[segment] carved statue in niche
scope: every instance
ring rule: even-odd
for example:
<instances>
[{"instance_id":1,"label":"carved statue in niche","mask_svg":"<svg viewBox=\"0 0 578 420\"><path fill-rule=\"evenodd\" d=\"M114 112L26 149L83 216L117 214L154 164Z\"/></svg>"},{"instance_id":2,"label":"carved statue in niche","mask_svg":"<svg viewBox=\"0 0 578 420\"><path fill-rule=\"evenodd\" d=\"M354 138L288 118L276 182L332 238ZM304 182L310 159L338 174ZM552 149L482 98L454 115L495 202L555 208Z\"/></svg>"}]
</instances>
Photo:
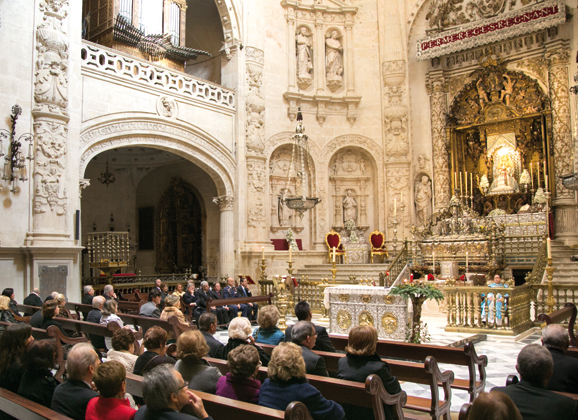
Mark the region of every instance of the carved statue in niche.
<instances>
[{"instance_id":1,"label":"carved statue in niche","mask_svg":"<svg viewBox=\"0 0 578 420\"><path fill-rule=\"evenodd\" d=\"M290 194L287 188L281 189L277 202L278 201L277 213L279 226L293 226L293 215L294 211L289 208L284 201L285 197L289 196Z\"/></svg>"},{"instance_id":2,"label":"carved statue in niche","mask_svg":"<svg viewBox=\"0 0 578 420\"><path fill-rule=\"evenodd\" d=\"M310 86L312 79L311 70L313 69L312 56L312 42L307 27L301 26L298 31L296 38L297 71L297 76L298 84L301 89L305 89Z\"/></svg>"},{"instance_id":3,"label":"carved statue in niche","mask_svg":"<svg viewBox=\"0 0 578 420\"><path fill-rule=\"evenodd\" d=\"M431 216L432 212L432 196L431 181L429 177L425 175L423 175L420 182L417 183L415 187L415 197L416 217L418 225L425 225L427 218Z\"/></svg>"},{"instance_id":4,"label":"carved statue in niche","mask_svg":"<svg viewBox=\"0 0 578 420\"><path fill-rule=\"evenodd\" d=\"M504 88L501 91L500 101L504 100L505 98L505 103L508 107L510 104L510 99L513 93L513 87L515 83L515 80L513 83L509 75L505 74L503 74L503 78L504 78L503 84Z\"/></svg>"},{"instance_id":5,"label":"carved statue in niche","mask_svg":"<svg viewBox=\"0 0 578 420\"><path fill-rule=\"evenodd\" d=\"M261 116L258 115L254 116L253 113L248 116L247 120L246 137L246 147L248 152L253 152L258 154L262 153L265 147L264 138L264 121Z\"/></svg>"},{"instance_id":6,"label":"carved statue in niche","mask_svg":"<svg viewBox=\"0 0 578 420\"><path fill-rule=\"evenodd\" d=\"M338 31L333 30L328 38L326 38L326 72L327 84L331 91L335 91L343 85L343 51Z\"/></svg>"},{"instance_id":7,"label":"carved statue in niche","mask_svg":"<svg viewBox=\"0 0 578 420\"><path fill-rule=\"evenodd\" d=\"M352 220L355 225L357 225L357 202L352 195L352 190L348 189L346 192L346 196L344 196L342 200L343 212L343 220L344 224L350 220Z\"/></svg>"},{"instance_id":8,"label":"carved statue in niche","mask_svg":"<svg viewBox=\"0 0 578 420\"><path fill-rule=\"evenodd\" d=\"M519 185L514 177L515 171L515 166L509 153L504 153L499 156L499 161L495 162L494 173L495 173L494 180L490 187L490 193L515 193L519 192Z\"/></svg>"},{"instance_id":9,"label":"carved statue in niche","mask_svg":"<svg viewBox=\"0 0 578 420\"><path fill-rule=\"evenodd\" d=\"M386 129L387 133L386 138L386 151L389 156L398 157L406 156L409 151L409 146L405 132L406 130L404 126L405 117L404 120L395 119L390 122L386 120Z\"/></svg>"},{"instance_id":10,"label":"carved statue in niche","mask_svg":"<svg viewBox=\"0 0 578 420\"><path fill-rule=\"evenodd\" d=\"M422 172L428 173L429 172L429 168L428 164L429 160L426 154L424 153L420 153L417 158L418 164L418 169Z\"/></svg>"}]
</instances>

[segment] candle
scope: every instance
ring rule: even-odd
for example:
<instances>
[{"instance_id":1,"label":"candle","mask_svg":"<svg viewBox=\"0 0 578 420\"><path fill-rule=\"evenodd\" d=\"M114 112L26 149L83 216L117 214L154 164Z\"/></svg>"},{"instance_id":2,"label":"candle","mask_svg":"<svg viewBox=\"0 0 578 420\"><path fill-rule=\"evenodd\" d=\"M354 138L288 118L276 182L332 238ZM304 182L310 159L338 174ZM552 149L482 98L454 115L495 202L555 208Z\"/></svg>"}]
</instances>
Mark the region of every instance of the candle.
<instances>
[{"instance_id":1,"label":"candle","mask_svg":"<svg viewBox=\"0 0 578 420\"><path fill-rule=\"evenodd\" d=\"M289 262L292 262L292 247L293 246L289 245Z\"/></svg>"},{"instance_id":2,"label":"candle","mask_svg":"<svg viewBox=\"0 0 578 420\"><path fill-rule=\"evenodd\" d=\"M551 240L548 236L547 241L547 256L548 258L552 258L551 251Z\"/></svg>"},{"instance_id":3,"label":"candle","mask_svg":"<svg viewBox=\"0 0 578 420\"><path fill-rule=\"evenodd\" d=\"M466 272L468 271L469 259L469 254L470 253L466 252Z\"/></svg>"},{"instance_id":4,"label":"candle","mask_svg":"<svg viewBox=\"0 0 578 420\"><path fill-rule=\"evenodd\" d=\"M262 247L262 259L264 259L264 247Z\"/></svg>"},{"instance_id":5,"label":"candle","mask_svg":"<svg viewBox=\"0 0 578 420\"><path fill-rule=\"evenodd\" d=\"M473 195L473 173L470 173L470 187L471 185L470 193L472 197Z\"/></svg>"},{"instance_id":6,"label":"candle","mask_svg":"<svg viewBox=\"0 0 578 420\"><path fill-rule=\"evenodd\" d=\"M398 199L394 198L394 218L396 217L397 213L397 200Z\"/></svg>"},{"instance_id":7,"label":"candle","mask_svg":"<svg viewBox=\"0 0 578 420\"><path fill-rule=\"evenodd\" d=\"M458 188L457 187L457 172L454 172L454 189Z\"/></svg>"},{"instance_id":8,"label":"candle","mask_svg":"<svg viewBox=\"0 0 578 420\"><path fill-rule=\"evenodd\" d=\"M533 169L532 162L531 164L530 162L530 167L531 181L532 189L534 189L533 171Z\"/></svg>"},{"instance_id":9,"label":"candle","mask_svg":"<svg viewBox=\"0 0 578 420\"><path fill-rule=\"evenodd\" d=\"M410 275L410 283L413 283L413 278L414 276L412 272Z\"/></svg>"},{"instance_id":10,"label":"candle","mask_svg":"<svg viewBox=\"0 0 578 420\"><path fill-rule=\"evenodd\" d=\"M433 266L434 276L435 274L435 252L432 252Z\"/></svg>"},{"instance_id":11,"label":"candle","mask_svg":"<svg viewBox=\"0 0 578 420\"><path fill-rule=\"evenodd\" d=\"M336 251L336 247L333 247L333 251L332 262L335 262Z\"/></svg>"},{"instance_id":12,"label":"candle","mask_svg":"<svg viewBox=\"0 0 578 420\"><path fill-rule=\"evenodd\" d=\"M537 165L537 185L539 189L540 187L540 171L539 162Z\"/></svg>"},{"instance_id":13,"label":"candle","mask_svg":"<svg viewBox=\"0 0 578 420\"><path fill-rule=\"evenodd\" d=\"M548 175L545 175L545 192L548 192L549 187L548 184Z\"/></svg>"},{"instance_id":14,"label":"candle","mask_svg":"<svg viewBox=\"0 0 578 420\"><path fill-rule=\"evenodd\" d=\"M462 172L460 172L460 196L463 196L463 192L462 179Z\"/></svg>"},{"instance_id":15,"label":"candle","mask_svg":"<svg viewBox=\"0 0 578 420\"><path fill-rule=\"evenodd\" d=\"M466 170L465 175L465 195L467 198L468 194L468 182L467 184L468 178L468 174Z\"/></svg>"}]
</instances>

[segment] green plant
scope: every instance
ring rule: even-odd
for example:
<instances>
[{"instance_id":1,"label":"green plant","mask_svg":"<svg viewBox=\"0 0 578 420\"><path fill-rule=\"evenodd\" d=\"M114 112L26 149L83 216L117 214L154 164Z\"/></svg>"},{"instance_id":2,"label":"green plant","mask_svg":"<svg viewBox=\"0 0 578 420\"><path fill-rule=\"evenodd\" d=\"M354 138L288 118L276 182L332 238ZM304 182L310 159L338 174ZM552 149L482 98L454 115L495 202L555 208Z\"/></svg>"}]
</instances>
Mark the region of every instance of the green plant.
<instances>
[{"instance_id":1,"label":"green plant","mask_svg":"<svg viewBox=\"0 0 578 420\"><path fill-rule=\"evenodd\" d=\"M421 314L423 303L424 302L429 299L435 299L438 303L444 299L443 293L433 285L429 283L420 281L415 281L410 283L405 282L399 286L393 287L390 292L391 295L398 295L411 300L413 311L411 334L409 342L415 343L417 338L418 340L421 335Z\"/></svg>"}]
</instances>

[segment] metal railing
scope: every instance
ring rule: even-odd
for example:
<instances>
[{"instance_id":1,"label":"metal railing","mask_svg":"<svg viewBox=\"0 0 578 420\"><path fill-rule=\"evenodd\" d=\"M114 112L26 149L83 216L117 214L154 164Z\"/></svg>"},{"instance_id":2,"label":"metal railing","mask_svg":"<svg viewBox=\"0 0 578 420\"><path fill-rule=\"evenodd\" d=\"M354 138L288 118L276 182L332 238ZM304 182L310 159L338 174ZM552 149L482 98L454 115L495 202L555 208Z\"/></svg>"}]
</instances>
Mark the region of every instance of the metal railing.
<instances>
[{"instance_id":1,"label":"metal railing","mask_svg":"<svg viewBox=\"0 0 578 420\"><path fill-rule=\"evenodd\" d=\"M295 289L292 295L293 305L297 304L301 300L306 300L311 306L312 313L319 314L322 312L323 296L323 290L317 286L322 283L318 281L300 280L299 285L300 290ZM268 279L259 281L259 287L260 295L266 295L273 292L272 304L277 304L277 300L275 287L273 281ZM293 315L293 308L288 308L288 313Z\"/></svg>"},{"instance_id":2,"label":"metal railing","mask_svg":"<svg viewBox=\"0 0 578 420\"><path fill-rule=\"evenodd\" d=\"M543 241L542 245L539 249L532 271L526 276L526 282L530 284L537 284L541 283L544 276L545 268L547 264L547 248L546 241Z\"/></svg>"}]
</instances>

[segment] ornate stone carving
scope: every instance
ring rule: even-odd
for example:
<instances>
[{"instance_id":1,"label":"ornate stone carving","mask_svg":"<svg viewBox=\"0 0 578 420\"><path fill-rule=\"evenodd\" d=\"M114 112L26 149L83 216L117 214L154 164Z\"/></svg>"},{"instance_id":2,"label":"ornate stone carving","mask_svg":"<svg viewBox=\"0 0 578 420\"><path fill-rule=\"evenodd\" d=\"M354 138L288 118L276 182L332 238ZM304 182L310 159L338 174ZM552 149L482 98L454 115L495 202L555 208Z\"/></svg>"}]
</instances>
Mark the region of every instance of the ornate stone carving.
<instances>
[{"instance_id":1,"label":"ornate stone carving","mask_svg":"<svg viewBox=\"0 0 578 420\"><path fill-rule=\"evenodd\" d=\"M219 206L219 210L222 211L233 211L234 197L223 195L224 196L214 197L212 202Z\"/></svg>"},{"instance_id":2,"label":"ornate stone carving","mask_svg":"<svg viewBox=\"0 0 578 420\"><path fill-rule=\"evenodd\" d=\"M332 30L330 34L326 38L325 44L326 48L326 75L327 85L333 93L343 85L343 75L344 71L343 60L343 48L339 39L340 35L337 30Z\"/></svg>"},{"instance_id":3,"label":"ornate stone carving","mask_svg":"<svg viewBox=\"0 0 578 420\"><path fill-rule=\"evenodd\" d=\"M251 160L247 162L248 181L247 182L250 194L263 193L265 190L266 185L266 181L265 160Z\"/></svg>"},{"instance_id":4,"label":"ornate stone carving","mask_svg":"<svg viewBox=\"0 0 578 420\"><path fill-rule=\"evenodd\" d=\"M312 76L311 72L314 68L312 59L313 55L312 42L312 35L307 26L299 26L295 40L296 44L297 68L297 83L300 89L305 90L312 84Z\"/></svg>"},{"instance_id":5,"label":"ornate stone carving","mask_svg":"<svg viewBox=\"0 0 578 420\"><path fill-rule=\"evenodd\" d=\"M265 104L261 90L262 84L262 76L264 61L264 54L261 50L251 47L247 47L246 58L246 75L248 87L248 91L246 99L246 152L250 154L261 156L265 148L264 137L264 128L265 122L264 118Z\"/></svg>"},{"instance_id":6,"label":"ornate stone carving","mask_svg":"<svg viewBox=\"0 0 578 420\"><path fill-rule=\"evenodd\" d=\"M162 116L168 118L176 119L178 116L178 106L176 101L172 98L165 96L161 96L157 101L157 113Z\"/></svg>"},{"instance_id":7,"label":"ornate stone carving","mask_svg":"<svg viewBox=\"0 0 578 420\"><path fill-rule=\"evenodd\" d=\"M433 157L434 167L434 174L435 204L436 208L443 208L449 206L449 188L450 184L449 173L449 160L446 135L445 130L445 115L447 111L447 102L446 93L447 87L442 72L437 70L430 73L426 85L430 100Z\"/></svg>"},{"instance_id":8,"label":"ornate stone carving","mask_svg":"<svg viewBox=\"0 0 578 420\"><path fill-rule=\"evenodd\" d=\"M79 198L82 198L82 191L88 187L89 185L90 187L90 179L80 179L79 182Z\"/></svg>"},{"instance_id":9,"label":"ornate stone carving","mask_svg":"<svg viewBox=\"0 0 578 420\"><path fill-rule=\"evenodd\" d=\"M384 109L384 132L386 157L386 161L393 159L397 160L406 158L409 151L409 143L407 133L407 109L404 92L405 92L406 66L405 60L393 60L382 63L382 75L384 86L384 92L386 105Z\"/></svg>"},{"instance_id":10,"label":"ornate stone carving","mask_svg":"<svg viewBox=\"0 0 578 420\"><path fill-rule=\"evenodd\" d=\"M254 202L253 206L250 209L248 213L248 227L256 229L263 229L267 227L266 222L266 214L264 206L260 196Z\"/></svg>"},{"instance_id":11,"label":"ornate stone carving","mask_svg":"<svg viewBox=\"0 0 578 420\"><path fill-rule=\"evenodd\" d=\"M415 184L415 203L416 225L424 225L429 216L431 216L432 212L432 198L431 181L427 175L422 175L421 180Z\"/></svg>"}]
</instances>

